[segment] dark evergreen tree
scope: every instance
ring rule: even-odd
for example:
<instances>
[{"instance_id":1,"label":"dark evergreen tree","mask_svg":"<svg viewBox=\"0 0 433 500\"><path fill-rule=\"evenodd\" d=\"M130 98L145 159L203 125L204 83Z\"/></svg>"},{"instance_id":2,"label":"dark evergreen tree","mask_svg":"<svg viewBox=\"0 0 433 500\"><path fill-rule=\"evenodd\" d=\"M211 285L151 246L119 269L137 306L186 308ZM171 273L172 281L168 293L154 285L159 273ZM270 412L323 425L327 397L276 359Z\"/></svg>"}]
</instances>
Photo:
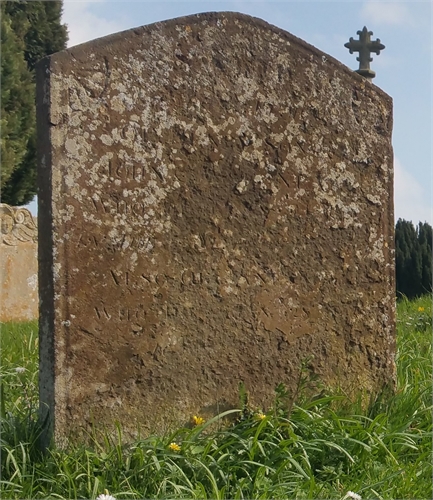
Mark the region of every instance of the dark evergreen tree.
<instances>
[{"instance_id":1,"label":"dark evergreen tree","mask_svg":"<svg viewBox=\"0 0 433 500\"><path fill-rule=\"evenodd\" d=\"M15 1L5 1L5 11L10 16L13 30L25 42L24 54L29 70L33 71L36 63L39 59L65 48L68 37L67 34L66 25L61 25L62 1L47 1L15 0Z\"/></svg>"},{"instance_id":2,"label":"dark evergreen tree","mask_svg":"<svg viewBox=\"0 0 433 500\"><path fill-rule=\"evenodd\" d=\"M418 228L418 238L421 254L421 289L424 293L432 292L432 241L433 237L432 228L428 223L421 223L420 221Z\"/></svg>"},{"instance_id":3,"label":"dark evergreen tree","mask_svg":"<svg viewBox=\"0 0 433 500\"><path fill-rule=\"evenodd\" d=\"M5 3L1 3L1 163L2 167L1 174L1 200L7 203L16 204L25 203L30 200L21 194L20 189L15 190L16 196L10 193L12 185L11 180L14 174L19 175L19 171L25 168L29 139L34 136L35 125L34 85L24 57L24 44L12 29L10 16L5 12ZM30 159L30 163L34 169L34 160Z\"/></svg>"},{"instance_id":4,"label":"dark evergreen tree","mask_svg":"<svg viewBox=\"0 0 433 500\"><path fill-rule=\"evenodd\" d=\"M398 296L405 296L410 299L429 293L432 289L432 227L427 223L419 223L417 230L411 222L400 219L397 222L395 232L396 254L396 287Z\"/></svg>"},{"instance_id":5,"label":"dark evergreen tree","mask_svg":"<svg viewBox=\"0 0 433 500\"><path fill-rule=\"evenodd\" d=\"M19 0L1 2L1 120L1 160L2 164L1 187L1 201L13 205L21 205L30 202L36 193L36 141L35 118L35 87L34 68L37 61L43 57L66 48L67 35L66 26L61 24L62 1L29 1Z\"/></svg>"}]
</instances>

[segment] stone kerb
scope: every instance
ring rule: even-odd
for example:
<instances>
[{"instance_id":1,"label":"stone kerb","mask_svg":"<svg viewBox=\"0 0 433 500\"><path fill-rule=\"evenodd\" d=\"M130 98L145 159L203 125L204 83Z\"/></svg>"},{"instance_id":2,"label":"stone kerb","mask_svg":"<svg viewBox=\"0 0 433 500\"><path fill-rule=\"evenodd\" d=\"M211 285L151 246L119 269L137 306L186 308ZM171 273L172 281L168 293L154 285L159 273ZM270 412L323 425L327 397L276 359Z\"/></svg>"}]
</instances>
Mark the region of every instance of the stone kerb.
<instances>
[{"instance_id":1,"label":"stone kerb","mask_svg":"<svg viewBox=\"0 0 433 500\"><path fill-rule=\"evenodd\" d=\"M326 54L287 33L258 19L235 13L210 13L176 19L124 32L60 52L40 62L37 72L38 95L40 231L46 236L40 244L41 344L41 402L52 411L57 440L73 429L120 420L132 435L137 427L154 430L189 419L192 414L208 415L238 405L238 383L244 381L253 405L267 406L272 400L274 388L281 381L293 390L303 358L311 357L309 369L326 383L349 390L362 387L373 392L394 379L394 321L392 100L385 93Z\"/></svg>"},{"instance_id":2,"label":"stone kerb","mask_svg":"<svg viewBox=\"0 0 433 500\"><path fill-rule=\"evenodd\" d=\"M38 318L37 241L37 221L27 209L16 207L12 207L6 204L0 204L0 222L1 226L0 237L0 322L16 321L16 322L33 320Z\"/></svg>"}]
</instances>

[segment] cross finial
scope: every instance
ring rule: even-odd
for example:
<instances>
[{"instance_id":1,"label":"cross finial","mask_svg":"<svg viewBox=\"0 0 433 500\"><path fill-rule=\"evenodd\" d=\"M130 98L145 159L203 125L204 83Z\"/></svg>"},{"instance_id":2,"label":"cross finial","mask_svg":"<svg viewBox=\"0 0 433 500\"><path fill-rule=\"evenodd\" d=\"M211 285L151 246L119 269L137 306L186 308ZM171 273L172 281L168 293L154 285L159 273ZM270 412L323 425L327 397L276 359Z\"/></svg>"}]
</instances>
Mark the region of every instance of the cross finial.
<instances>
[{"instance_id":1,"label":"cross finial","mask_svg":"<svg viewBox=\"0 0 433 500\"><path fill-rule=\"evenodd\" d=\"M368 31L364 25L363 31L356 31L359 36L359 40L355 40L351 36L349 41L344 46L349 49L350 53L359 52L359 56L356 60L360 62L359 69L355 71L370 80L376 76L375 72L370 69L370 63L372 60L370 53L375 53L380 56L380 51L384 49L384 45L380 43L380 38L375 41L371 41L372 31Z\"/></svg>"}]
</instances>

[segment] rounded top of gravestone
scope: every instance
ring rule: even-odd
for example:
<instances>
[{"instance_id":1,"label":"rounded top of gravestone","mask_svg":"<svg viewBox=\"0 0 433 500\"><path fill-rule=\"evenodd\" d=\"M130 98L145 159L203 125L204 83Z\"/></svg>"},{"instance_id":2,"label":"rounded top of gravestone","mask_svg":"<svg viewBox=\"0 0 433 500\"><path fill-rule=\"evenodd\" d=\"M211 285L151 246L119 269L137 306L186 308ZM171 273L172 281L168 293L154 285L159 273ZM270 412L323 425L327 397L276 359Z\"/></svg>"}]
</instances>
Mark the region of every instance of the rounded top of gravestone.
<instances>
[{"instance_id":1,"label":"rounded top of gravestone","mask_svg":"<svg viewBox=\"0 0 433 500\"><path fill-rule=\"evenodd\" d=\"M109 50L115 47L115 53L126 58L137 46L139 39L151 34L158 36L174 35L185 42L189 39L194 39L200 42L206 43L203 33L203 28L210 27L221 34L227 41L235 42L236 36L243 33L243 26L252 26L259 31L273 32L275 37L284 39L288 47L291 45L308 54L311 59L331 71L337 70L341 72L350 74L355 79L360 72L354 72L349 68L333 57L283 29L268 23L262 19L238 12L206 12L176 18L137 27L92 40L69 48L48 57L60 62L64 58L68 59L71 57L78 60L84 60L89 54L99 50Z\"/></svg>"}]
</instances>

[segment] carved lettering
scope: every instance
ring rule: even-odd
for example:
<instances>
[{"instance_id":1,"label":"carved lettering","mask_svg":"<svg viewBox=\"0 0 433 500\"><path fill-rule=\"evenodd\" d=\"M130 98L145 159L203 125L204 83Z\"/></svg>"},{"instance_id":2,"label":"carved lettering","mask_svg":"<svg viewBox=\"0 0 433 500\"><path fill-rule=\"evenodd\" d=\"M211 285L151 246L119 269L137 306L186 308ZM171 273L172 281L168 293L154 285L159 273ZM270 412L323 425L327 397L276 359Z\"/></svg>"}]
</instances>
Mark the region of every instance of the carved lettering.
<instances>
[{"instance_id":1,"label":"carved lettering","mask_svg":"<svg viewBox=\"0 0 433 500\"><path fill-rule=\"evenodd\" d=\"M119 321L136 321L141 319L145 319L146 314L144 309L144 305L139 305L138 308L127 308L129 307L119 309L118 316Z\"/></svg>"},{"instance_id":2,"label":"carved lettering","mask_svg":"<svg viewBox=\"0 0 433 500\"><path fill-rule=\"evenodd\" d=\"M157 285L160 287L167 283L167 277L163 274L147 275L143 274L137 275L128 271L122 271L110 269L109 272L110 280L115 286L122 287L127 287L132 294L134 290L143 291L151 285ZM134 276L137 278L134 281Z\"/></svg>"},{"instance_id":3,"label":"carved lettering","mask_svg":"<svg viewBox=\"0 0 433 500\"><path fill-rule=\"evenodd\" d=\"M108 204L106 199L102 198L100 198L96 199L92 198L92 203L93 207L97 213L109 213L109 204Z\"/></svg>"},{"instance_id":4,"label":"carved lettering","mask_svg":"<svg viewBox=\"0 0 433 500\"><path fill-rule=\"evenodd\" d=\"M167 279L165 275L157 274L155 277L155 282L160 286L164 285L167 281Z\"/></svg>"},{"instance_id":5,"label":"carved lettering","mask_svg":"<svg viewBox=\"0 0 433 500\"><path fill-rule=\"evenodd\" d=\"M146 168L144 164L131 163L127 163L122 161L117 158L109 159L108 166L108 176L111 181L115 181L117 179L124 181L129 181L133 180L138 182L144 180L146 173Z\"/></svg>"},{"instance_id":6,"label":"carved lettering","mask_svg":"<svg viewBox=\"0 0 433 500\"><path fill-rule=\"evenodd\" d=\"M94 307L95 312L98 320L107 320L116 319L121 322L135 322L140 320L144 320L146 317L145 305L141 304L136 307L121 307L117 309L113 310L107 310L106 306L98 307Z\"/></svg>"},{"instance_id":7,"label":"carved lettering","mask_svg":"<svg viewBox=\"0 0 433 500\"><path fill-rule=\"evenodd\" d=\"M93 248L97 248L99 244L98 241L97 237L95 235L81 234L79 237L77 244L77 247L82 247L89 248L89 247Z\"/></svg>"},{"instance_id":8,"label":"carved lettering","mask_svg":"<svg viewBox=\"0 0 433 500\"><path fill-rule=\"evenodd\" d=\"M194 272L190 270L186 270L182 272L181 277L181 283L184 285L197 284L201 284L202 282L202 274L199 272Z\"/></svg>"},{"instance_id":9,"label":"carved lettering","mask_svg":"<svg viewBox=\"0 0 433 500\"><path fill-rule=\"evenodd\" d=\"M129 286L129 272L127 271L123 273L121 272L110 270L110 274L114 283L117 285L115 286L121 286L126 285L124 286Z\"/></svg>"},{"instance_id":10,"label":"carved lettering","mask_svg":"<svg viewBox=\"0 0 433 500\"><path fill-rule=\"evenodd\" d=\"M111 253L115 253L119 251L123 251L127 249L136 250L141 250L149 248L149 238L140 235L136 236L123 234L117 237L111 238L106 235L101 236L99 235L83 233L79 233L76 237L76 246L79 248L85 248L102 250L104 248Z\"/></svg>"},{"instance_id":11,"label":"carved lettering","mask_svg":"<svg viewBox=\"0 0 433 500\"><path fill-rule=\"evenodd\" d=\"M124 198L120 198L120 194L111 196L100 197L99 199L92 199L92 208L99 214L110 214L129 215L144 216L146 212L146 206L144 202L138 201L132 201Z\"/></svg>"},{"instance_id":12,"label":"carved lettering","mask_svg":"<svg viewBox=\"0 0 433 500\"><path fill-rule=\"evenodd\" d=\"M110 282L114 284L117 287L127 287L132 292L133 290L142 291L153 285L160 287L164 286L169 279L176 281L176 277L169 277L164 274L157 274L147 275L143 273L137 274L130 271L123 271L111 269L109 271L109 276ZM197 272L190 270L184 270L178 278L183 285L198 284L203 284L203 276L201 272Z\"/></svg>"},{"instance_id":13,"label":"carved lettering","mask_svg":"<svg viewBox=\"0 0 433 500\"><path fill-rule=\"evenodd\" d=\"M110 239L106 237L103 238L103 243L106 249L111 253L116 253L119 251L121 251L128 246L129 246L129 242L127 242L127 237L128 236L124 235L119 238L115 239Z\"/></svg>"},{"instance_id":14,"label":"carved lettering","mask_svg":"<svg viewBox=\"0 0 433 500\"><path fill-rule=\"evenodd\" d=\"M120 286L120 283L119 278L118 278L116 273L112 270L110 270L110 273L113 279L113 280L117 286Z\"/></svg>"},{"instance_id":15,"label":"carved lettering","mask_svg":"<svg viewBox=\"0 0 433 500\"><path fill-rule=\"evenodd\" d=\"M98 319L111 319L111 316L107 311L105 307L106 306L99 308L98 307L94 307Z\"/></svg>"},{"instance_id":16,"label":"carved lettering","mask_svg":"<svg viewBox=\"0 0 433 500\"><path fill-rule=\"evenodd\" d=\"M122 139L129 139L135 140L140 139L144 142L146 138L147 133L145 129L135 124L128 124L123 127L122 127L120 131L120 135Z\"/></svg>"}]
</instances>

